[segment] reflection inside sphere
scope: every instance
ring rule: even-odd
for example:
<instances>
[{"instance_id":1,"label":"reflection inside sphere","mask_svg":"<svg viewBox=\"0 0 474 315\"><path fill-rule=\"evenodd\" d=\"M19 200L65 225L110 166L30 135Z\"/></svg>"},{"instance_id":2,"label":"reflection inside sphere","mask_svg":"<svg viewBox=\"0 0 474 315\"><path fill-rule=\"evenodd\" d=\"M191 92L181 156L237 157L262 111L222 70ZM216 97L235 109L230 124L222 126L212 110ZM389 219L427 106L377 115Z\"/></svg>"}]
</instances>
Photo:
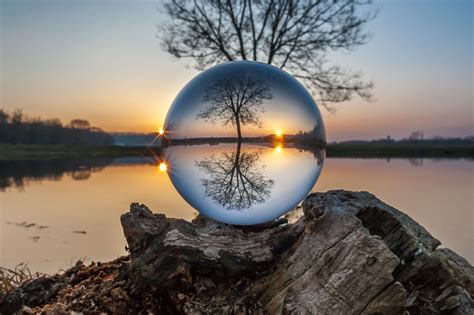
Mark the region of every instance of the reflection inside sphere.
<instances>
[{"instance_id":1,"label":"reflection inside sphere","mask_svg":"<svg viewBox=\"0 0 474 315\"><path fill-rule=\"evenodd\" d=\"M321 171L325 154L325 130L319 110L310 94L297 80L281 70L272 66L254 62L241 61L222 64L201 73L185 86L175 99L167 115L164 127L158 134L160 143L164 148L162 153L167 172L176 189L190 205L197 209L201 214L226 223L244 225L263 223L279 217L298 204L312 189Z\"/></svg>"},{"instance_id":2,"label":"reflection inside sphere","mask_svg":"<svg viewBox=\"0 0 474 315\"><path fill-rule=\"evenodd\" d=\"M206 176L202 178L201 182L204 188L204 194L212 199L222 206L229 210L240 210L249 208L256 203L262 203L269 197L274 181L266 177L260 164L261 149L249 152L241 150L242 143L239 141L235 150L225 151L217 155L210 155L201 160L196 161L196 165Z\"/></svg>"}]
</instances>

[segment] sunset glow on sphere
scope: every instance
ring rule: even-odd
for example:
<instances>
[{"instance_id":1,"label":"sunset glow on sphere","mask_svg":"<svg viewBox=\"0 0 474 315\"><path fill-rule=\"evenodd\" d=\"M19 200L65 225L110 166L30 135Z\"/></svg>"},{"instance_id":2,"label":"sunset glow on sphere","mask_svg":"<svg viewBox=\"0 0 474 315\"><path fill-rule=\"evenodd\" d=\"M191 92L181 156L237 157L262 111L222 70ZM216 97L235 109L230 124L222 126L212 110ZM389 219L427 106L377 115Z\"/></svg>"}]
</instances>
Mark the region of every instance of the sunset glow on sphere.
<instances>
[{"instance_id":1,"label":"sunset glow on sphere","mask_svg":"<svg viewBox=\"0 0 474 315\"><path fill-rule=\"evenodd\" d=\"M163 142L165 159L173 162L173 172L167 172L175 188L188 203L202 214L213 219L230 224L247 225L263 223L279 217L299 204L313 188L319 176L324 162L326 139L324 124L319 110L312 96L300 82L285 72L268 64L246 61L237 61L221 64L202 72L189 82L176 97L167 115L163 129L167 131Z\"/></svg>"}]
</instances>

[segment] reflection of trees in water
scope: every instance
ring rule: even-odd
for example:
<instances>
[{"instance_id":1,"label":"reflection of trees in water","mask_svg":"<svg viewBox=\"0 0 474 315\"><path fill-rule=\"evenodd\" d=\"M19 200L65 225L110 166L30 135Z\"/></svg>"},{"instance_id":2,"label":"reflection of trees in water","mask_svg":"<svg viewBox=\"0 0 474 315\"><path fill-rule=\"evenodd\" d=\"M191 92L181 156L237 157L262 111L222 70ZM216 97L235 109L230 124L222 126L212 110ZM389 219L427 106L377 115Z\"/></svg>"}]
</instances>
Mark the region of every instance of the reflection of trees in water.
<instances>
[{"instance_id":1,"label":"reflection of trees in water","mask_svg":"<svg viewBox=\"0 0 474 315\"><path fill-rule=\"evenodd\" d=\"M326 151L324 150L313 150L313 155L317 161L317 165L320 166L321 166L326 156Z\"/></svg>"},{"instance_id":2,"label":"reflection of trees in water","mask_svg":"<svg viewBox=\"0 0 474 315\"><path fill-rule=\"evenodd\" d=\"M263 173L264 166L259 165L260 156L262 151L246 152L241 151L241 143L239 142L235 151L223 153L219 156L212 155L200 161L196 162L197 167L204 171L210 177L202 179L205 194L223 206L230 210L239 210L246 209L256 203L263 203L270 195L274 181L265 177Z\"/></svg>"},{"instance_id":3,"label":"reflection of trees in water","mask_svg":"<svg viewBox=\"0 0 474 315\"><path fill-rule=\"evenodd\" d=\"M306 152L310 152L314 155L313 156L317 161L317 165L320 166L321 166L326 157L326 150L324 149L315 148L307 147L296 146L297 149L301 152L301 151Z\"/></svg>"},{"instance_id":4,"label":"reflection of trees in water","mask_svg":"<svg viewBox=\"0 0 474 315\"><path fill-rule=\"evenodd\" d=\"M409 161L412 166L419 167L423 166L423 158L418 158L412 157L407 159L409 160Z\"/></svg>"},{"instance_id":5,"label":"reflection of trees in water","mask_svg":"<svg viewBox=\"0 0 474 315\"><path fill-rule=\"evenodd\" d=\"M89 179L91 175L93 170L86 168L82 168L78 170L76 170L71 172L71 177L75 180L85 180Z\"/></svg>"},{"instance_id":6,"label":"reflection of trees in water","mask_svg":"<svg viewBox=\"0 0 474 315\"><path fill-rule=\"evenodd\" d=\"M100 171L113 162L112 158L83 158L79 159L66 159L44 160L22 160L0 161L0 191L12 186L19 189L23 189L27 185L29 181L54 180L61 180L65 174L70 174L74 180L84 180L89 178L92 173Z\"/></svg>"}]
</instances>

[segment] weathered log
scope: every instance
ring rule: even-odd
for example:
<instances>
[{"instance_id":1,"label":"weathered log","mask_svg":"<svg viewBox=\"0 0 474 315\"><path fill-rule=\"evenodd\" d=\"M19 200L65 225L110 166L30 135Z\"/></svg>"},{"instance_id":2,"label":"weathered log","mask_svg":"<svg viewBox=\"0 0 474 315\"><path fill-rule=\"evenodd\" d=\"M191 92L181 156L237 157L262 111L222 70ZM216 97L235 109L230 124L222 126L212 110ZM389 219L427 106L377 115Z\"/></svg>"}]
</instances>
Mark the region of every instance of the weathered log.
<instances>
[{"instance_id":1,"label":"weathered log","mask_svg":"<svg viewBox=\"0 0 474 315\"><path fill-rule=\"evenodd\" d=\"M439 313L469 314L474 312L474 269L467 261L448 249L438 249L440 242L407 215L387 205L367 192L330 191L310 195L303 203L304 216L290 225L283 219L265 225L249 227L237 227L199 217L191 223L183 220L166 218L163 214L154 214L144 205L132 204L129 212L122 215L121 220L130 255L108 263L84 266L81 262L63 274L29 281L0 299L0 313L8 313L22 309L26 312L52 311L61 313L71 311L122 313L126 312L183 313L252 313L345 314L352 313L375 314L395 314L407 312L416 314Z\"/></svg>"}]
</instances>

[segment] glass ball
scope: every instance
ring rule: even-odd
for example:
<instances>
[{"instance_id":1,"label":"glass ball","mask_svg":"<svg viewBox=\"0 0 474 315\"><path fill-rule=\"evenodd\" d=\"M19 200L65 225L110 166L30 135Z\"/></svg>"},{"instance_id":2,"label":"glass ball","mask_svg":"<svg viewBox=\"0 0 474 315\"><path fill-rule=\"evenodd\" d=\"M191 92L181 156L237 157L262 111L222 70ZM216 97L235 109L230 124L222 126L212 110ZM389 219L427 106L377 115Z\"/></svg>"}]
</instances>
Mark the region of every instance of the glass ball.
<instances>
[{"instance_id":1,"label":"glass ball","mask_svg":"<svg viewBox=\"0 0 474 315\"><path fill-rule=\"evenodd\" d=\"M197 75L178 94L167 114L161 138L168 174L174 186L184 199L202 215L228 224L243 225L259 224L278 218L299 204L313 188L320 174L324 162L326 139L324 126L320 112L312 97L302 84L289 74L271 65L248 61L234 61L215 66Z\"/></svg>"}]
</instances>

